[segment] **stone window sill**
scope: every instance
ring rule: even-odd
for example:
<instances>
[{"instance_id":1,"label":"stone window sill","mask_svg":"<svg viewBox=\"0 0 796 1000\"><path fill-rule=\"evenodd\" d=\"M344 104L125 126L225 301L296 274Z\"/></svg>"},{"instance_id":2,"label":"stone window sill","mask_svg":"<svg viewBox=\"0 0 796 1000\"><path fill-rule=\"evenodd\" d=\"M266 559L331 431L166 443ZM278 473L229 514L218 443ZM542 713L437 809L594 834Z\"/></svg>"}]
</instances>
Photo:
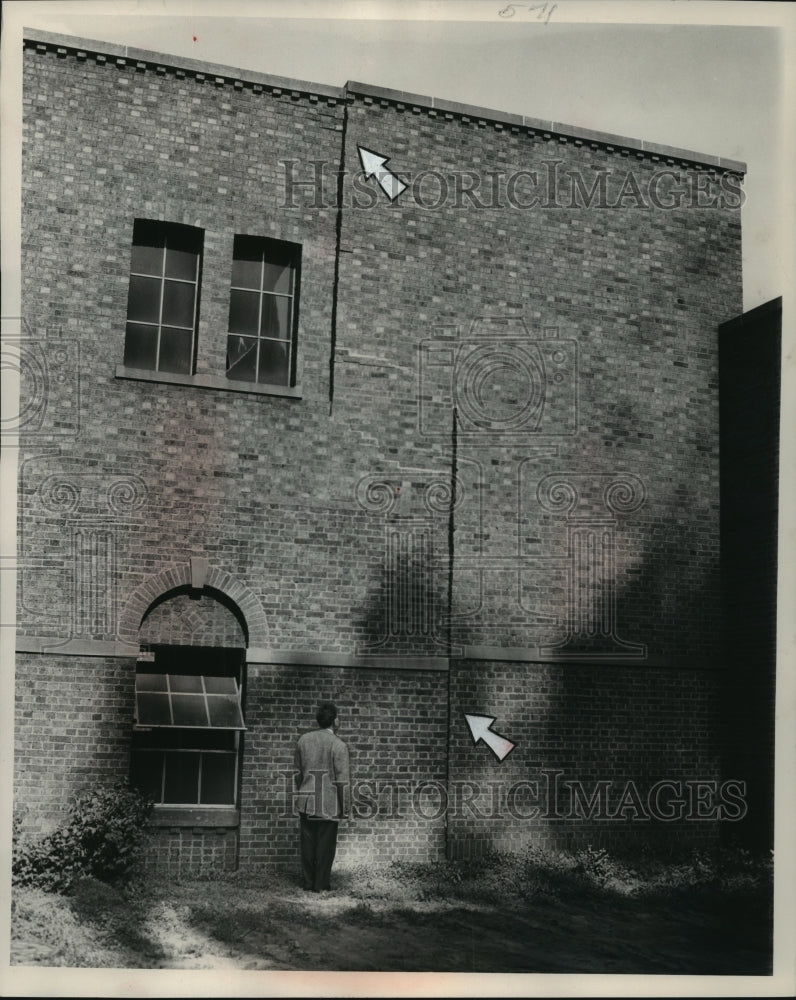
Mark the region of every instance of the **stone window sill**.
<instances>
[{"instance_id":1,"label":"stone window sill","mask_svg":"<svg viewBox=\"0 0 796 1000\"><path fill-rule=\"evenodd\" d=\"M115 378L122 379L152 382L164 384L189 386L208 389L301 399L302 391L300 386L291 387L234 381L220 376L205 374L188 375L130 368L123 365L116 365Z\"/></svg>"},{"instance_id":2,"label":"stone window sill","mask_svg":"<svg viewBox=\"0 0 796 1000\"><path fill-rule=\"evenodd\" d=\"M150 827L223 827L227 828L238 827L240 817L239 810L233 807L220 807L160 806L156 805L149 821Z\"/></svg>"}]
</instances>

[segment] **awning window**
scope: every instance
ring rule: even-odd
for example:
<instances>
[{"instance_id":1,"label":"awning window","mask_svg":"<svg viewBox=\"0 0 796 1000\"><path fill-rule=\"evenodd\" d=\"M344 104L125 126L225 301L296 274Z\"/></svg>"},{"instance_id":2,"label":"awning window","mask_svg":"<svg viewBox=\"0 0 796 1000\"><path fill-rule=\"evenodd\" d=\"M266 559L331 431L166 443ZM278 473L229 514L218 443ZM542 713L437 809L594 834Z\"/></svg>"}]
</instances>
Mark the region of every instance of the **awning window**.
<instances>
[{"instance_id":1,"label":"awning window","mask_svg":"<svg viewBox=\"0 0 796 1000\"><path fill-rule=\"evenodd\" d=\"M136 725L146 727L203 728L245 730L240 701L240 692L234 677L226 676L137 672L135 685L136 699Z\"/></svg>"}]
</instances>

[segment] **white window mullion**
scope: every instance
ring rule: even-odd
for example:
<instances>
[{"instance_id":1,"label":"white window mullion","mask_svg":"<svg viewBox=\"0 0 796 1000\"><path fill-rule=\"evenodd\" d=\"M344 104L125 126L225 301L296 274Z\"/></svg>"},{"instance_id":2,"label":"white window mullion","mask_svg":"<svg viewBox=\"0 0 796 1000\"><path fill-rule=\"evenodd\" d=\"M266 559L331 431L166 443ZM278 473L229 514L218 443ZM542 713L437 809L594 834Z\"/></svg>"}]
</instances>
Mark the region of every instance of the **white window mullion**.
<instances>
[{"instance_id":1,"label":"white window mullion","mask_svg":"<svg viewBox=\"0 0 796 1000\"><path fill-rule=\"evenodd\" d=\"M258 300L258 314L256 336L257 336L256 349L255 382L259 381L260 367L260 351L262 336L261 326L262 322L263 301L264 295L264 283L265 255L263 251L261 261Z\"/></svg>"},{"instance_id":2,"label":"white window mullion","mask_svg":"<svg viewBox=\"0 0 796 1000\"><path fill-rule=\"evenodd\" d=\"M204 675L201 675L202 689L202 696L206 719L208 728L212 729L212 725L209 710L209 706Z\"/></svg>"},{"instance_id":3,"label":"white window mullion","mask_svg":"<svg viewBox=\"0 0 796 1000\"><path fill-rule=\"evenodd\" d=\"M198 333L197 315L198 301L198 290L199 274L200 254L196 255L194 282L194 295L191 336L190 362L189 367L192 374L194 370L195 355L197 349Z\"/></svg>"},{"instance_id":4,"label":"white window mullion","mask_svg":"<svg viewBox=\"0 0 796 1000\"><path fill-rule=\"evenodd\" d=\"M165 283L166 257L168 241L166 236L164 243L161 268L160 287L160 298L158 315L157 336L156 353L155 370L159 371L162 324Z\"/></svg>"},{"instance_id":5,"label":"white window mullion","mask_svg":"<svg viewBox=\"0 0 796 1000\"><path fill-rule=\"evenodd\" d=\"M170 675L166 673L167 692L169 709L170 717L170 724L172 727L175 725L173 708L172 701L172 693L170 683Z\"/></svg>"},{"instance_id":6,"label":"white window mullion","mask_svg":"<svg viewBox=\"0 0 796 1000\"><path fill-rule=\"evenodd\" d=\"M291 294L289 297L289 318L287 335L288 353L287 379L289 384L292 370L293 332L294 323L293 310L293 303L294 299L293 290L293 284L295 280L295 269L291 266Z\"/></svg>"}]
</instances>

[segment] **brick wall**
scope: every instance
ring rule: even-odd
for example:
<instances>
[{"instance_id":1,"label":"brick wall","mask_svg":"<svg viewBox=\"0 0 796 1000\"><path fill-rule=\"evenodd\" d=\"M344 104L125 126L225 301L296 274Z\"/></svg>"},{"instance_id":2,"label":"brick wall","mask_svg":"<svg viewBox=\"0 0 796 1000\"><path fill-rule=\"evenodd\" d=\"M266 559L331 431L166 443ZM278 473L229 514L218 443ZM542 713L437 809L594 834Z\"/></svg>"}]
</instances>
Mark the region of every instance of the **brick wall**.
<instances>
[{"instance_id":1,"label":"brick wall","mask_svg":"<svg viewBox=\"0 0 796 1000\"><path fill-rule=\"evenodd\" d=\"M295 853L295 821L279 815L278 775L322 696L339 700L357 763L370 782L414 782L405 812L363 817L341 832L341 857L437 857L445 850L445 818L433 807L439 781L495 772L461 734L464 711L488 711L519 747L499 773L523 774L538 763L623 781L673 774L709 781L718 767L709 695L718 658L719 483L716 326L741 308L739 211L691 204L659 209L633 193L653 190L662 169L720 194L728 171L674 155L551 133L505 117L351 87L348 93L236 73L87 46L85 52L52 42L25 50L23 202L23 302L30 356L22 391L39 406L22 441L18 634L23 644L71 640L70 671L120 670L119 661L84 657L86 643L173 641L259 647L248 669L240 863L290 859ZM205 230L195 385L178 385L121 377L133 222L140 217L185 223ZM218 389L223 384L233 235L270 236L302 244L297 380L300 398ZM143 616L149 602L186 585L182 568L196 556L208 562L261 616L254 641L251 622L181 593ZM17 737L19 797L28 797L40 761L39 727L75 740L48 701L55 688L20 721ZM570 200L530 210L509 202L507 183L527 202L529 171L562 184L605 185L607 208ZM448 819L448 838L492 839L498 845L559 836L520 820L479 827ZM361 175L358 145L386 154L409 188L393 202ZM184 832L160 852L231 863L225 835L200 843ZM452 640L450 721L445 672L397 669L387 657L447 656ZM124 771L129 711L122 721L108 774ZM266 650L289 650L299 665L277 666ZM35 659L52 685L60 658ZM357 656L373 656L368 668L338 665ZM347 171L336 201L340 155ZM476 179L479 199L463 193Z\"/></svg>"},{"instance_id":2,"label":"brick wall","mask_svg":"<svg viewBox=\"0 0 796 1000\"><path fill-rule=\"evenodd\" d=\"M167 877L184 877L214 871L235 871L238 865L237 848L238 839L235 831L221 829L209 831L198 829L156 829L148 833L142 851L147 869Z\"/></svg>"},{"instance_id":3,"label":"brick wall","mask_svg":"<svg viewBox=\"0 0 796 1000\"><path fill-rule=\"evenodd\" d=\"M298 818L293 813L291 793L295 744L301 733L315 727L315 711L320 700L333 700L339 709L339 734L348 744L352 775L352 820L340 826L337 851L341 861L391 860L397 856L414 860L436 860L444 855L444 819L430 807L412 808L418 786L444 783L446 774L447 676L445 672L302 667L249 664L247 691L247 727L242 791L241 854L253 862L295 862L298 848Z\"/></svg>"},{"instance_id":4,"label":"brick wall","mask_svg":"<svg viewBox=\"0 0 796 1000\"><path fill-rule=\"evenodd\" d=\"M133 711L135 659L60 656L54 648L46 655L18 653L16 665L15 700L15 755L14 802L21 810L23 826L29 833L45 833L65 819L65 807L72 794L89 790L96 784L111 785L127 777L129 768L129 749Z\"/></svg>"},{"instance_id":5,"label":"brick wall","mask_svg":"<svg viewBox=\"0 0 796 1000\"><path fill-rule=\"evenodd\" d=\"M467 843L506 850L519 850L533 844L558 849L593 844L623 850L640 843L669 849L715 842L718 825L704 819L721 809L718 683L713 672L666 670L645 667L493 663L471 662L455 665L451 673L450 796L454 804L449 823L449 849L454 855L467 850ZM464 712L497 716L493 728L517 745L501 763L483 743L474 747ZM704 783L699 821L691 797L697 794L695 782ZM655 789L663 781L673 785ZM587 802L596 795L593 808Z\"/></svg>"},{"instance_id":6,"label":"brick wall","mask_svg":"<svg viewBox=\"0 0 796 1000\"><path fill-rule=\"evenodd\" d=\"M369 412L384 413L379 438L361 440L360 466L451 470L451 415L442 407L433 412L444 378L419 378L418 355L425 340L437 354L445 345L499 343L500 349L454 374L458 418L457 460L462 492L455 516L456 556L477 555L483 564L517 556L525 566L519 581L514 568L492 569L488 580L462 568L456 575L454 601L458 613L481 609L453 632L462 643L525 646L562 639L560 625L544 624L563 615L565 598L561 571L550 563L567 550L566 518L611 516L601 495L610 479L630 474L640 479L644 501L637 509L617 513L615 582L625 638L646 644L651 655L715 656L718 624L718 420L716 327L740 302L740 225L738 213L693 206L667 211L638 206L628 198L619 207L572 207L563 193L560 207L527 211L510 208L506 179L533 170L543 179L554 163L562 182L573 173L589 188L606 171L609 206L630 170L640 190L650 190L662 164L500 128L483 119L415 113L358 97L349 108L346 134L347 168L357 170L357 144L391 153L394 170L436 171L392 203L382 197L373 206L344 213L334 410L347 438L357 436L362 402ZM545 348L545 405L538 425L513 423L531 379L511 351L561 340L561 384ZM453 194L437 209L425 208L444 184L452 192L462 169L499 173L503 208L462 208ZM561 477L578 492L577 509L538 501L538 489L547 476ZM371 356L370 367L350 363L345 351ZM433 407L427 429L419 412L422 401ZM490 376L488 363L504 365ZM519 589L524 609L512 596Z\"/></svg>"}]
</instances>

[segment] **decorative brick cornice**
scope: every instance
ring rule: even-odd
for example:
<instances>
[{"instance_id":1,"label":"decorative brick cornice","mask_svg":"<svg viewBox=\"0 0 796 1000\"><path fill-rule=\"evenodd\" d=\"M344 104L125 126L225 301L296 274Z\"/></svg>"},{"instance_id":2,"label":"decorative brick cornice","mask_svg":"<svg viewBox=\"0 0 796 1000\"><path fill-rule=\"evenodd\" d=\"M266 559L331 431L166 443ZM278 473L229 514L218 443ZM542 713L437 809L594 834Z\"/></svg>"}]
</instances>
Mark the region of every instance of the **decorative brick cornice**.
<instances>
[{"instance_id":1,"label":"decorative brick cornice","mask_svg":"<svg viewBox=\"0 0 796 1000\"><path fill-rule=\"evenodd\" d=\"M667 165L710 170L719 173L745 174L747 166L744 162L572 125L479 107L434 97L393 90L350 80L345 86L348 103L360 102L367 106L393 107L400 112L418 115L424 114L443 120L457 120L482 128L491 128L496 131L529 136L540 141L565 145L569 143L577 147L586 146L622 156L633 156Z\"/></svg>"},{"instance_id":2,"label":"decorative brick cornice","mask_svg":"<svg viewBox=\"0 0 796 1000\"><path fill-rule=\"evenodd\" d=\"M277 76L134 48L24 28L24 47L61 58L88 60L137 72L193 78L197 83L267 94L277 99L334 105L359 101L368 106L392 107L399 112L427 116L445 121L455 120L500 132L524 135L538 141L589 147L613 154L693 169L743 176L747 168L744 162L685 149L541 119L350 81L342 88Z\"/></svg>"},{"instance_id":3,"label":"decorative brick cornice","mask_svg":"<svg viewBox=\"0 0 796 1000\"><path fill-rule=\"evenodd\" d=\"M323 102L330 105L342 103L345 92L340 88L215 64L178 56L166 55L136 48L52 33L34 29L24 29L23 47L63 59L71 58L81 62L89 61L123 70L194 79L197 83L217 87L229 87L293 101L307 100L311 103Z\"/></svg>"}]
</instances>

